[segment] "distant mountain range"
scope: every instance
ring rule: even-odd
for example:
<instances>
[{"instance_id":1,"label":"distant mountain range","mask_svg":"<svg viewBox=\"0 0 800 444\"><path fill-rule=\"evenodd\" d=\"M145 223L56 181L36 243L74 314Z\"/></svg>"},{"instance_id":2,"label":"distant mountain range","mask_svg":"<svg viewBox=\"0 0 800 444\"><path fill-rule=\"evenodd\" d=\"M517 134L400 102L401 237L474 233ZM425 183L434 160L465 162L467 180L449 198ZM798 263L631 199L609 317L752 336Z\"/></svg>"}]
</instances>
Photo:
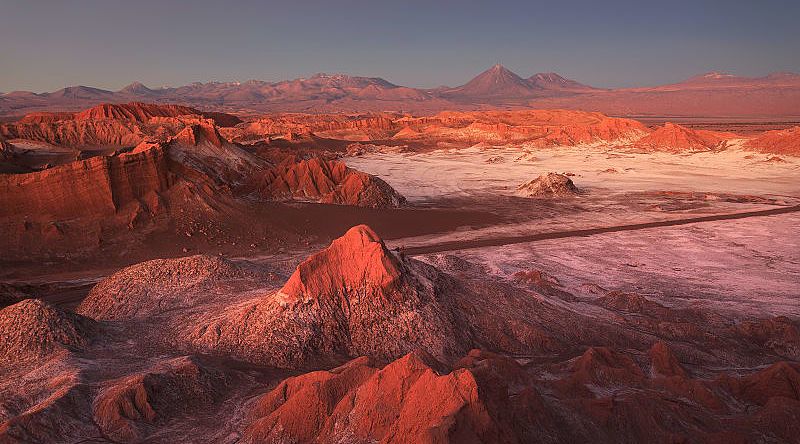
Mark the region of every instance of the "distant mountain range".
<instances>
[{"instance_id":1,"label":"distant mountain range","mask_svg":"<svg viewBox=\"0 0 800 444\"><path fill-rule=\"evenodd\" d=\"M750 78L715 72L699 75L678 83L644 88L602 89L582 84L555 73L537 73L525 79L499 64L489 68L462 86L422 89L400 86L380 78L343 75L318 74L311 77L277 82L260 81L195 83L183 86L151 89L139 82L133 83L116 92L85 86L74 86L47 93L17 91L0 95L0 116L17 116L34 111L76 110L101 103L120 103L134 101L183 104L205 109L241 113L290 112L340 112L395 111L423 114L446 110L464 110L488 108L519 108L523 107L580 109L617 115L718 116L800 116L800 75L793 73L774 73L764 77Z\"/></svg>"}]
</instances>

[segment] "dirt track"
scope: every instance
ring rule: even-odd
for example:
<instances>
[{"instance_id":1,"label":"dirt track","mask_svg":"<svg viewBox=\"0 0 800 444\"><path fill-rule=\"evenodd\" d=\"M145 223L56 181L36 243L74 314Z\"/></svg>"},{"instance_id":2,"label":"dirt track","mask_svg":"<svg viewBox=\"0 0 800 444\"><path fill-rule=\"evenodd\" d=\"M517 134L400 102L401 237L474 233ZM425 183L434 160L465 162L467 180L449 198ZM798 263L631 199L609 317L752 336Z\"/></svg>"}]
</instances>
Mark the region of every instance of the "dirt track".
<instances>
[{"instance_id":1,"label":"dirt track","mask_svg":"<svg viewBox=\"0 0 800 444\"><path fill-rule=\"evenodd\" d=\"M412 255L420 255L475 248L490 247L544 240L574 237L583 237L606 233L683 225L695 223L748 218L784 214L789 213L800 212L800 205L756 211L713 215L681 219L624 225L555 232L540 233L520 236L511 236L469 240L463 240L444 242L428 245L409 247L404 249L405 254Z\"/></svg>"}]
</instances>

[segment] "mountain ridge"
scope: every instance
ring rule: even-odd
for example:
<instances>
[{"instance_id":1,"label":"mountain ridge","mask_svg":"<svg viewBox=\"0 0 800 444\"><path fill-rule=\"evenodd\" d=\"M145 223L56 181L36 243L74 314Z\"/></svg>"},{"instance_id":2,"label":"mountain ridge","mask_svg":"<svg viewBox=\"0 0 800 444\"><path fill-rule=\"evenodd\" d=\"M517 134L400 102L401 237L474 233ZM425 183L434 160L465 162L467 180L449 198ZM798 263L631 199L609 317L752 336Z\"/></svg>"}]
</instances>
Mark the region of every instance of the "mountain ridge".
<instances>
[{"instance_id":1,"label":"mountain ridge","mask_svg":"<svg viewBox=\"0 0 800 444\"><path fill-rule=\"evenodd\" d=\"M607 89L593 87L553 72L540 72L525 78L498 63L459 86L427 89L402 86L379 77L319 73L308 77L277 81L250 80L243 82L196 82L182 86L151 88L140 82L134 82L116 91L80 85L67 87L51 92L14 91L0 95L0 116L12 116L39 111L71 111L103 103L125 103L133 101L150 101L179 104L207 110L242 113L253 112L308 112L312 113L388 111L428 114L446 110L473 110L489 107L501 108L524 107L577 109L623 115L681 115L677 104L691 104L683 113L689 115L726 116L781 116L800 115L800 73L778 72L759 77L746 77L715 71L702 74L674 83L646 87Z\"/></svg>"}]
</instances>

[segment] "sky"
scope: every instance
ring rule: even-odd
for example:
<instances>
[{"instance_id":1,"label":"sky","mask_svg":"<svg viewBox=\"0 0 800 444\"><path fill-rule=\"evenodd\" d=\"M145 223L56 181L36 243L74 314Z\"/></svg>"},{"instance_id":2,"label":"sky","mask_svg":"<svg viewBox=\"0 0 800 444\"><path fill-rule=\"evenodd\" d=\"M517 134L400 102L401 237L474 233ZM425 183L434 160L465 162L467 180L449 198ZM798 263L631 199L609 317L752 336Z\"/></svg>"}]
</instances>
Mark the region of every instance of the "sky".
<instances>
[{"instance_id":1,"label":"sky","mask_svg":"<svg viewBox=\"0 0 800 444\"><path fill-rule=\"evenodd\" d=\"M461 84L498 62L525 78L537 72L554 72L597 87L630 87L672 83L707 71L723 71L745 76L760 76L776 71L800 71L800 0L724 1L621 1L533 0L472 2L468 0L320 1L169 1L0 0L0 91L27 90L41 92L78 84L116 90L136 80L150 87L182 85L197 81L285 80L324 72L381 77L397 84L421 88Z\"/></svg>"}]
</instances>

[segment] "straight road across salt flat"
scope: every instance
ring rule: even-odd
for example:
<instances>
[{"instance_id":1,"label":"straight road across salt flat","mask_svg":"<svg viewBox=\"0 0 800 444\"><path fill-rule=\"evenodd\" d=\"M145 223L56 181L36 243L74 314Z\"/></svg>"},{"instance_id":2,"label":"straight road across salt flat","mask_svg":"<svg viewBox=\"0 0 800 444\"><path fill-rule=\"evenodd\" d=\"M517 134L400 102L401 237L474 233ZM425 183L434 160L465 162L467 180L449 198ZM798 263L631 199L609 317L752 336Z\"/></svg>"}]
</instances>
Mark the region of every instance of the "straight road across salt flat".
<instances>
[{"instance_id":1,"label":"straight road across salt flat","mask_svg":"<svg viewBox=\"0 0 800 444\"><path fill-rule=\"evenodd\" d=\"M404 253L410 255L420 255L475 248L491 247L553 239L590 236L599 234L683 225L697 223L758 217L800 212L800 205L764 210L712 215L706 216L631 224L555 232L537 233L528 235L504 236L470 240L460 240L413 246L404 249Z\"/></svg>"}]
</instances>

